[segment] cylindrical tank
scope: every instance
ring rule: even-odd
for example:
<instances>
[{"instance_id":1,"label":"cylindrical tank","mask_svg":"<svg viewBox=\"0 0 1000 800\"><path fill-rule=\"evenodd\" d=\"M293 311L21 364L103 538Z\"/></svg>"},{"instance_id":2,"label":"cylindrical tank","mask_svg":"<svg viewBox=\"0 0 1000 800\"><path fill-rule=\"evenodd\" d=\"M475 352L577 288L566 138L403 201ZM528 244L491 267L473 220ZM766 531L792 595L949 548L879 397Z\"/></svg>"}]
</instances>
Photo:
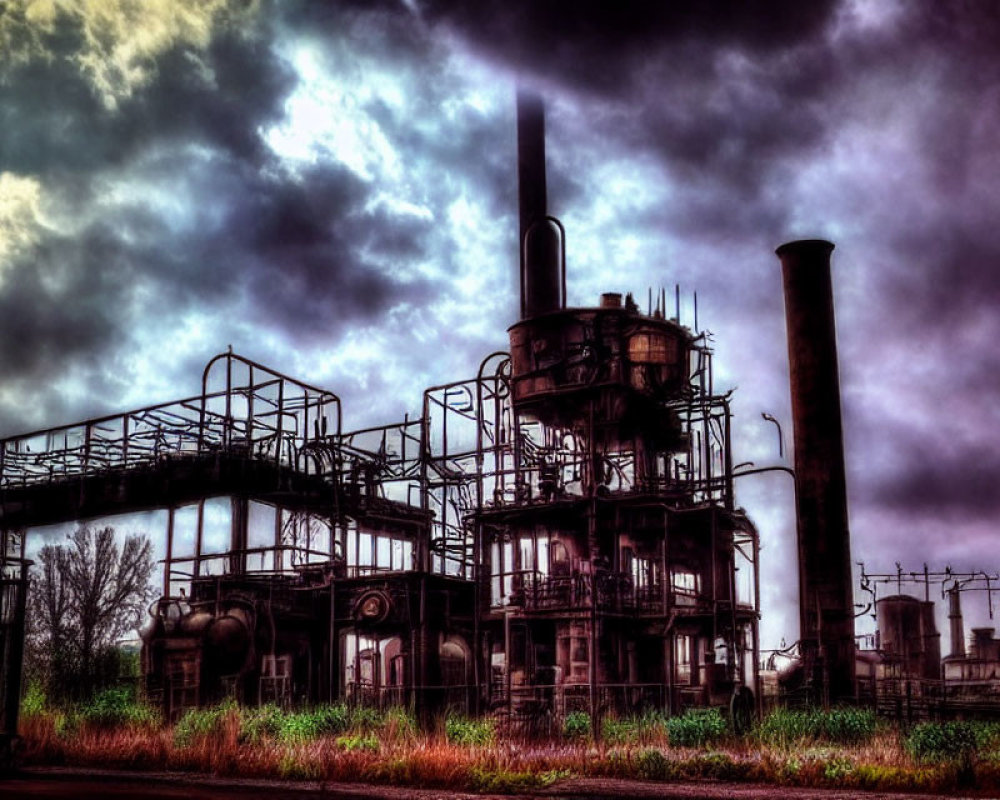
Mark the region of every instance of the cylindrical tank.
<instances>
[{"instance_id":1,"label":"cylindrical tank","mask_svg":"<svg viewBox=\"0 0 1000 800\"><path fill-rule=\"evenodd\" d=\"M601 384L614 384L665 399L673 398L686 384L689 366L690 338L686 331L674 322L646 316L607 304L599 308L570 309L538 319L519 322L509 329L512 363L516 401L528 400L536 395L562 391L592 388Z\"/></svg>"},{"instance_id":2,"label":"cylindrical tank","mask_svg":"<svg viewBox=\"0 0 1000 800\"><path fill-rule=\"evenodd\" d=\"M833 244L822 239L787 242L776 250L782 267L785 300L795 452L796 501L800 575L800 632L803 655L816 683L824 674L830 701L853 696L855 659L852 581L838 366L830 264ZM816 657L821 656L825 667L820 674Z\"/></svg>"},{"instance_id":3,"label":"cylindrical tank","mask_svg":"<svg viewBox=\"0 0 1000 800\"><path fill-rule=\"evenodd\" d=\"M906 595L895 595L877 600L876 609L880 646L888 662L899 664L900 676L933 680L940 678L940 636L937 631L934 616L934 603Z\"/></svg>"},{"instance_id":4,"label":"cylindrical tank","mask_svg":"<svg viewBox=\"0 0 1000 800\"><path fill-rule=\"evenodd\" d=\"M939 680L941 676L941 654L940 635L936 628L935 613L935 604L931 601L921 601L921 634L923 643L922 652L921 677L930 680Z\"/></svg>"},{"instance_id":5,"label":"cylindrical tank","mask_svg":"<svg viewBox=\"0 0 1000 800\"><path fill-rule=\"evenodd\" d=\"M921 633L921 616L920 601L909 595L896 595L879 599L876 604L876 610L880 647L887 657L894 658L904 661L922 650Z\"/></svg>"},{"instance_id":6,"label":"cylindrical tank","mask_svg":"<svg viewBox=\"0 0 1000 800\"><path fill-rule=\"evenodd\" d=\"M233 674L241 671L246 662L252 643L251 623L246 612L238 608L231 608L225 614L214 618L205 630L204 643L206 657L220 675Z\"/></svg>"}]
</instances>

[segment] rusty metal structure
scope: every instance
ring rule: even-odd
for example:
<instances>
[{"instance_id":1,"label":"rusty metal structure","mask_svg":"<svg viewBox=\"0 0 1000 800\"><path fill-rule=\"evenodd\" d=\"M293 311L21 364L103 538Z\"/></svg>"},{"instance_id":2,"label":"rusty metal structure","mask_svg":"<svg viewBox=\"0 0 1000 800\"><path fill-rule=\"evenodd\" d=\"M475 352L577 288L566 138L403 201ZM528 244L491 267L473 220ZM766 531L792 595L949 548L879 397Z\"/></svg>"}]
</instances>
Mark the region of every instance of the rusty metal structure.
<instances>
[{"instance_id":1,"label":"rusty metal structure","mask_svg":"<svg viewBox=\"0 0 1000 800\"><path fill-rule=\"evenodd\" d=\"M34 526L153 509L164 510L166 521L162 592L142 633L146 691L171 715L230 695L246 702L309 703L341 699L359 703L408 705L421 714L451 706L541 725L574 710L589 711L596 722L605 711L735 704L740 714L752 709L757 687L759 599L757 530L734 501L730 395L714 390L709 336L668 315L663 293L642 312L631 295L605 294L593 308L566 307L565 233L545 207L544 111L539 100L521 95L518 128L521 213L521 318L509 328L510 352L488 355L472 378L425 390L420 417L362 430L344 431L339 397L228 351L208 362L199 393L189 398L0 441L0 527L5 541L0 651L4 658L5 729L16 730L16 703L25 577L23 533Z\"/></svg>"}]
</instances>

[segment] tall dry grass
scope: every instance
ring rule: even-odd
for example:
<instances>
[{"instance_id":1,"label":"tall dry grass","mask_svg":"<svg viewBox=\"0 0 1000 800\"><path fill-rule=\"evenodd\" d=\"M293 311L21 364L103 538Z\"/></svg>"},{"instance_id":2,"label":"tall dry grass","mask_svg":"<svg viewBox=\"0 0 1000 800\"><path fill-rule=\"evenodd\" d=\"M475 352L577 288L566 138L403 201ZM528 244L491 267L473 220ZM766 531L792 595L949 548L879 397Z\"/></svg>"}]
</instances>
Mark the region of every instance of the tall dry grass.
<instances>
[{"instance_id":1,"label":"tall dry grass","mask_svg":"<svg viewBox=\"0 0 1000 800\"><path fill-rule=\"evenodd\" d=\"M914 758L906 735L888 725L856 719L845 728L840 722L765 721L752 736L736 738L710 724L712 735L704 741L704 730L688 731L666 719L620 720L604 727L606 735L598 745L572 731L544 741L519 740L503 732L502 726L460 718L441 720L434 734L419 733L412 717L401 710L382 715L331 706L293 714L275 709L245 709L229 705L192 713L171 727L151 723L147 714L91 715L70 711L35 710L23 718L24 759L28 763L187 771L233 776L375 783L498 792L516 792L544 786L571 776L663 780L716 779L769 782L787 785L889 790L951 791L973 785L983 791L1000 790L1000 752L984 746L967 760ZM670 743L671 730L687 745ZM854 730L849 736L830 732ZM982 742L996 741L983 734Z\"/></svg>"}]
</instances>

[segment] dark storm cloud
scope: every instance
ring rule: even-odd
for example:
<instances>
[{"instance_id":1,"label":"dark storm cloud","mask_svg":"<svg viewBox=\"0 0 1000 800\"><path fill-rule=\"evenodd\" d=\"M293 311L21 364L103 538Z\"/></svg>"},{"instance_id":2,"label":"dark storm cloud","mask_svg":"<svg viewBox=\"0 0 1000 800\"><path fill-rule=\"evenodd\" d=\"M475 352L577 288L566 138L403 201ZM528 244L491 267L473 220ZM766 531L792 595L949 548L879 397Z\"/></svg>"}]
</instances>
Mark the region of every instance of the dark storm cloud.
<instances>
[{"instance_id":1,"label":"dark storm cloud","mask_svg":"<svg viewBox=\"0 0 1000 800\"><path fill-rule=\"evenodd\" d=\"M519 71L571 86L615 94L627 91L644 72L650 58L658 59L666 49L694 41L706 49L736 45L756 51L767 51L815 34L828 21L834 3L760 2L733 0L699 3L670 3L636 0L610 3L597 0L568 4L554 0L514 3L498 0L464 3L447 0L426 0L420 7L431 24L445 24L467 38L476 49ZM695 64L707 64L713 52L681 48L677 66L684 70L684 62L693 58Z\"/></svg>"},{"instance_id":2,"label":"dark storm cloud","mask_svg":"<svg viewBox=\"0 0 1000 800\"><path fill-rule=\"evenodd\" d=\"M996 491L1000 477L1000 456L993 443L972 445L958 449L943 448L936 442L911 441L904 445L897 445L901 451L895 456L906 465L889 480L875 485L871 491L862 490L858 494L896 511L942 519L962 519L971 521L1000 514L1000 493Z\"/></svg>"},{"instance_id":3,"label":"dark storm cloud","mask_svg":"<svg viewBox=\"0 0 1000 800\"><path fill-rule=\"evenodd\" d=\"M274 181L260 177L233 199L235 205L226 226L234 238L217 244L224 251L245 249L244 255L251 269L248 277L251 296L258 298L252 310L265 323L275 324L299 341L335 337L343 326L368 318L405 298L415 303L427 296L427 286L416 280L401 281L382 272L376 264L365 260L364 252L394 258L401 254L414 261L426 257L427 221L387 219L384 211L363 207L369 188L343 167L321 166L306 171L297 181Z\"/></svg>"},{"instance_id":4,"label":"dark storm cloud","mask_svg":"<svg viewBox=\"0 0 1000 800\"><path fill-rule=\"evenodd\" d=\"M9 386L20 380L40 381L86 372L91 397L101 395L106 382L98 365L109 368L131 331L151 309L135 307L135 289L155 284L159 316L179 309L165 304L187 280L191 303L217 294L227 282L225 272L197 260L211 249L202 242L174 235L166 218L150 210L142 193L111 199L105 196L108 184L124 181L137 160L193 144L260 165L265 155L257 130L281 111L281 100L293 85L288 68L269 53L259 31L226 29L201 53L179 45L161 56L150 80L110 109L74 60L84 46L81 20L61 13L51 31L37 34L42 51L33 50L27 60L3 60L4 78L0 85L0 171L37 178L59 224L39 224L31 233L35 243L3 265L0 293L0 360ZM211 196L195 199L212 207Z\"/></svg>"},{"instance_id":5,"label":"dark storm cloud","mask_svg":"<svg viewBox=\"0 0 1000 800\"><path fill-rule=\"evenodd\" d=\"M458 32L477 51L502 64L529 82L582 94L581 103L595 107L593 127L615 149L651 150L675 171L677 181L722 185L751 199L759 188L762 174L783 157L808 150L822 141L826 123L819 109L798 101L817 97L835 78L838 69L828 50L825 34L834 17L836 3L770 3L722 2L687 4L648 2L524 3L490 2L467 4L430 0L423 7L428 20ZM789 104L797 104L794 115L785 112Z\"/></svg>"},{"instance_id":6,"label":"dark storm cloud","mask_svg":"<svg viewBox=\"0 0 1000 800\"><path fill-rule=\"evenodd\" d=\"M81 236L50 238L32 252L30 260L8 264L0 293L0 368L7 377L43 378L49 372L65 368L68 363L81 360L88 361L113 342L115 326L112 309L125 301L130 269L122 257L115 232L105 225L98 225Z\"/></svg>"},{"instance_id":7,"label":"dark storm cloud","mask_svg":"<svg viewBox=\"0 0 1000 800\"><path fill-rule=\"evenodd\" d=\"M260 16L250 25L220 25L204 48L178 43L159 55L148 78L110 108L74 59L84 46L81 21L64 13L40 40L44 51L23 62L7 62L0 88L0 171L38 177L52 210L74 229L69 233L40 224L34 246L4 266L0 297L0 360L8 381L53 379L85 364L111 366L133 331L176 325L188 309L218 308L220 330L239 321L308 343L330 338L353 320L365 319L405 299L418 302L428 291L417 278L387 274L385 261L426 258L428 221L417 218L395 218L372 201L375 189L344 167L326 162L288 171L263 141L262 132L283 118L285 103L298 82L292 69L279 53L276 30L285 22ZM92 370L86 378L94 388L102 379ZM344 30L319 31L317 36L341 35ZM368 37L379 34L368 21Z\"/></svg>"}]
</instances>

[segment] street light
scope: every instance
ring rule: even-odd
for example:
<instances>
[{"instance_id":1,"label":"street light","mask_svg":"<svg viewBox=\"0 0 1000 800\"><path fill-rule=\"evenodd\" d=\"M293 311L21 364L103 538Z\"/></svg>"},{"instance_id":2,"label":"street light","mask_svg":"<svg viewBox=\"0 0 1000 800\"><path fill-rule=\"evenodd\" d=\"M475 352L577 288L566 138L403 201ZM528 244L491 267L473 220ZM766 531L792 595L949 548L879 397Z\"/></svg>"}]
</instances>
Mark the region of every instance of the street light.
<instances>
[{"instance_id":1,"label":"street light","mask_svg":"<svg viewBox=\"0 0 1000 800\"><path fill-rule=\"evenodd\" d=\"M763 411L761 415L764 420L774 423L777 428L779 448L779 458L784 458L783 435L781 426L778 420L772 415Z\"/></svg>"}]
</instances>

